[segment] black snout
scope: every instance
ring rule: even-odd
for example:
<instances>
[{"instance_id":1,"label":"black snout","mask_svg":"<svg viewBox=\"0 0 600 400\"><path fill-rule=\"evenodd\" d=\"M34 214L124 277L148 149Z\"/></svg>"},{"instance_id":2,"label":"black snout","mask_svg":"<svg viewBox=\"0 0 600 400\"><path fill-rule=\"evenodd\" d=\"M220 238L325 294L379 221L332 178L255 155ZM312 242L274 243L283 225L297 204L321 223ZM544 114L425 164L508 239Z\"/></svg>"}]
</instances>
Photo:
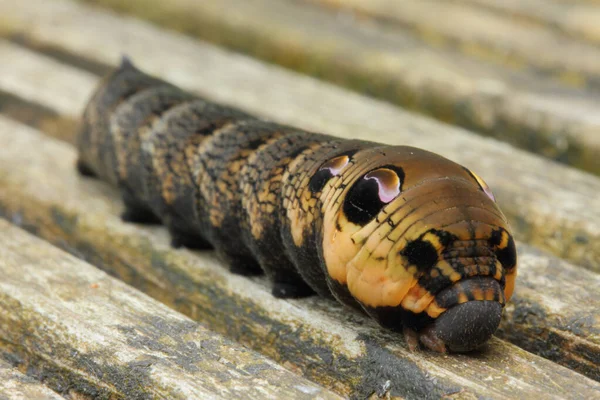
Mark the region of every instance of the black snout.
<instances>
[{"instance_id":1,"label":"black snout","mask_svg":"<svg viewBox=\"0 0 600 400\"><path fill-rule=\"evenodd\" d=\"M499 302L493 301L470 301L453 306L438 317L430 328L433 334L443 341L448 350L456 352L467 352L475 349L484 343L493 335L500 323L503 307Z\"/></svg>"}]
</instances>

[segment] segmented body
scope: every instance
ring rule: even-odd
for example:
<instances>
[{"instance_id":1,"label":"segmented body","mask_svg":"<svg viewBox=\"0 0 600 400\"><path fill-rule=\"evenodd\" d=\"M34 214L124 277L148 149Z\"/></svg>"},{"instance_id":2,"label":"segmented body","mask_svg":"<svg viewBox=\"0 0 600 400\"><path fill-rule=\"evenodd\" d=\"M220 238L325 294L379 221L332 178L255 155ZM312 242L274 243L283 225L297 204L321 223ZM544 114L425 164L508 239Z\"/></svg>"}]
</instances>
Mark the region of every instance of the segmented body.
<instances>
[{"instance_id":1,"label":"segmented body","mask_svg":"<svg viewBox=\"0 0 600 400\"><path fill-rule=\"evenodd\" d=\"M124 220L140 223L162 222L168 229L175 247L214 248L235 273L250 274L264 272L272 282L275 297L300 297L316 292L362 310L387 327L405 330L414 347L416 338L434 350L468 351L486 341L497 327L503 306L512 294L516 272L516 249L506 221L484 182L471 171L440 156L415 148L336 138L264 121L234 109L214 104L142 73L127 61L103 81L85 111L79 142L79 170L86 175L95 175L119 187L125 204Z\"/></svg>"}]
</instances>

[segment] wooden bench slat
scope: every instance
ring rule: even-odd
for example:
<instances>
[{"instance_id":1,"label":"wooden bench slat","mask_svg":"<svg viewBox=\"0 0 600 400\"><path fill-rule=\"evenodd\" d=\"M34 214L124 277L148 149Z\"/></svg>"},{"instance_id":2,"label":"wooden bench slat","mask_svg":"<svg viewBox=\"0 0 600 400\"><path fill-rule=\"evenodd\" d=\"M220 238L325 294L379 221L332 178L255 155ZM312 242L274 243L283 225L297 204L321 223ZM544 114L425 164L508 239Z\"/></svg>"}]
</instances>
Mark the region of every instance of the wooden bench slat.
<instances>
[{"instance_id":1,"label":"wooden bench slat","mask_svg":"<svg viewBox=\"0 0 600 400\"><path fill-rule=\"evenodd\" d=\"M600 82L600 48L562 35L543 26L536 26L476 7L469 6L463 3L441 0L371 0L367 2L359 0L304 0L305 2L335 7L339 9L354 11L407 28L435 47L446 48L460 53L470 58L481 59L504 66L510 69L527 67L558 79L564 79L565 75L581 76L593 82ZM434 39L428 40L433 35ZM595 83L591 86L599 86Z\"/></svg>"},{"instance_id":2,"label":"wooden bench slat","mask_svg":"<svg viewBox=\"0 0 600 400\"><path fill-rule=\"evenodd\" d=\"M0 141L6 145L0 155L0 213L22 226L107 270L163 302L207 324L211 328L262 352L315 381L336 389L340 393L367 396L385 386L389 379L393 394L409 397L438 397L461 391L479 396L497 398L554 394L559 397L596 396L600 393L599 383L522 350L498 339L493 339L484 351L477 356L461 355L444 356L427 352L411 353L398 335L381 329L361 315L319 298L286 301L273 298L268 285L263 279L250 279L230 274L214 257L213 253L170 249L166 231L162 228L145 228L120 222L118 194L106 185L93 180L79 178L73 168L75 153L71 147L24 126L0 117ZM600 303L593 284L599 280L595 274L546 257L521 247L526 256L519 280L514 308L507 310L507 318L526 327L518 334L530 336L556 331L565 346L548 348L574 359L581 358L583 353L569 353L573 348L584 349L597 361L599 346L586 332L598 330L598 321L589 318ZM592 285L580 289L576 298L543 292L552 286L551 278L538 273L554 273L561 268L566 271L560 279L568 283L571 275ZM539 318L539 325L528 326L527 314L547 312L547 318ZM589 325L562 325L563 320L580 320L583 316ZM570 281L569 291L582 282Z\"/></svg>"},{"instance_id":3,"label":"wooden bench slat","mask_svg":"<svg viewBox=\"0 0 600 400\"><path fill-rule=\"evenodd\" d=\"M83 70L78 70L76 74L72 74L72 68L66 68L59 62L46 57L40 66L39 55L33 52L24 50L4 40L0 40L0 52L4 61L8 61L7 57L11 57L10 67L1 67L0 80L0 88L5 92L17 95L22 99L43 105L47 105L51 109L60 114L78 118L83 112L84 107L91 96L93 89L98 84L98 77ZM40 68L47 68L46 72L42 74ZM69 86L64 84L70 82Z\"/></svg>"},{"instance_id":4,"label":"wooden bench slat","mask_svg":"<svg viewBox=\"0 0 600 400\"><path fill-rule=\"evenodd\" d=\"M454 52L427 47L410 32L342 17L337 13L326 13L320 8L297 1L265 0L210 0L199 2L192 0L173 0L168 3L157 0L87 0L87 2L111 7L251 54L397 103L482 132L572 165L600 174L600 161L596 155L600 150L596 138L600 129L600 122L597 117L599 105L595 94L579 89L586 85L600 87L598 63L585 61L597 72L593 77L568 70L556 72L568 86L542 77L525 64L519 64L517 70L511 70L468 58ZM599 50L585 52L590 58L599 59Z\"/></svg>"},{"instance_id":5,"label":"wooden bench slat","mask_svg":"<svg viewBox=\"0 0 600 400\"><path fill-rule=\"evenodd\" d=\"M0 347L5 352L13 352L25 362L27 368L44 377L46 383L58 390L68 389L71 396L77 394L100 398L132 398L209 399L231 398L342 399L336 395L291 373L272 361L225 339L97 269L0 219L0 310Z\"/></svg>"},{"instance_id":6,"label":"wooden bench slat","mask_svg":"<svg viewBox=\"0 0 600 400\"><path fill-rule=\"evenodd\" d=\"M138 21L124 19L64 1L65 9L58 15L41 15L14 23L13 27L37 40L104 63L116 62L124 50L143 68L216 101L224 102L277 121L340 136L376 140L392 144L412 145L436 152L471 168L484 178L492 188L504 212L510 220L518 238L592 270L600 272L600 206L596 196L600 189L600 179L544 160L495 141L481 138L464 131L404 112L392 106L271 66L200 43L175 34L159 30ZM18 75L20 61L12 60L24 56L31 68L36 65L41 76L56 68L64 68L66 72L57 72L53 82L48 82L56 96L61 96L61 87L69 91L72 101L69 116L76 117L91 90L91 79L86 86L83 78L59 80L63 74L77 76L79 71L57 63L6 42L0 42L4 61L0 69L21 86L29 85L28 74ZM13 89L24 96L42 89L46 83L39 79L31 88ZM91 19L103 35L98 36L84 27ZM52 97L39 96L36 101L48 107L53 107ZM6 18L13 15L11 9L4 9L0 0L0 12L7 12ZM37 11L41 13L45 8L41 3Z\"/></svg>"},{"instance_id":7,"label":"wooden bench slat","mask_svg":"<svg viewBox=\"0 0 600 400\"><path fill-rule=\"evenodd\" d=\"M577 38L593 42L600 43L600 27L597 22L600 17L600 3L596 0L575 2L560 0L556 1L544 0L458 0L461 4L468 3L475 4L494 11L506 13L514 17L520 18L530 22L533 21Z\"/></svg>"},{"instance_id":8,"label":"wooden bench slat","mask_svg":"<svg viewBox=\"0 0 600 400\"><path fill-rule=\"evenodd\" d=\"M63 398L36 380L23 374L18 370L6 362L0 359L0 399L5 400L64 400Z\"/></svg>"}]
</instances>

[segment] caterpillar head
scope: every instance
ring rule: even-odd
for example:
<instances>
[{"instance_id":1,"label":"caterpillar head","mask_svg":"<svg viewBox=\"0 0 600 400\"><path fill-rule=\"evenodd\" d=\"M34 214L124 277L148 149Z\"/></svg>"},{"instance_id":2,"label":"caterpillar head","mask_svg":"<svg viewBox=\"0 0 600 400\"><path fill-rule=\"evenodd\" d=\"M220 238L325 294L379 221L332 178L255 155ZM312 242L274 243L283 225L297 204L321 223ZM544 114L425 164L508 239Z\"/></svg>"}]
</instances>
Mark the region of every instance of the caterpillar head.
<instances>
[{"instance_id":1,"label":"caterpillar head","mask_svg":"<svg viewBox=\"0 0 600 400\"><path fill-rule=\"evenodd\" d=\"M493 195L483 180L469 170L438 155L411 147L380 147L360 151L350 156L343 156L328 161L328 180L321 193L323 224L321 231L321 256L334 294L341 287L348 291L368 313L385 326L416 332L426 346L441 351L467 351L476 348L488 339L498 326L503 306L513 293L516 270L516 250L505 217L496 205Z\"/></svg>"}]
</instances>

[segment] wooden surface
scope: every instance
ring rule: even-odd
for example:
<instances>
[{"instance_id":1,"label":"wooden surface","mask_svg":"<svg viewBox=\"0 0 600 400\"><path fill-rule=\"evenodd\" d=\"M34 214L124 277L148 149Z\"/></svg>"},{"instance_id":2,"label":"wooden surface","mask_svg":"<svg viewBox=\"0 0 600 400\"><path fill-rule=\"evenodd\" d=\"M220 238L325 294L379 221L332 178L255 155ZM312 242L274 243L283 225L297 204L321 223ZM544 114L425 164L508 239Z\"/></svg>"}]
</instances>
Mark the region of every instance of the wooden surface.
<instances>
[{"instance_id":1,"label":"wooden surface","mask_svg":"<svg viewBox=\"0 0 600 400\"><path fill-rule=\"evenodd\" d=\"M579 83L595 86L600 77L600 49L592 44L565 36L543 25L534 25L477 7L470 7L467 3L443 0L370 0L366 2L359 0L302 0L308 3L320 4L340 10L349 10L405 28L435 47L449 49L475 59L479 59L517 69L527 69L562 81L579 77ZM548 14L548 7L540 3L536 5ZM533 8L529 1L521 1L522 6ZM563 3L562 8L564 12L576 7L569 7ZM560 20L569 18L561 15ZM504 6L510 8L510 2Z\"/></svg>"},{"instance_id":2,"label":"wooden surface","mask_svg":"<svg viewBox=\"0 0 600 400\"><path fill-rule=\"evenodd\" d=\"M0 400L61 400L63 398L33 378L25 375L15 368L0 358Z\"/></svg>"},{"instance_id":3,"label":"wooden surface","mask_svg":"<svg viewBox=\"0 0 600 400\"><path fill-rule=\"evenodd\" d=\"M596 155L600 150L599 134L600 48L540 27L533 27L471 6L450 4L444 0L380 0L368 1L346 0L172 0L167 3L159 0L81 0L85 2L106 6L252 55L401 105L509 142L526 149L599 174L600 160ZM372 11L385 15L384 22L372 18ZM336 4L336 8L322 7L308 2Z\"/></svg>"},{"instance_id":4,"label":"wooden surface","mask_svg":"<svg viewBox=\"0 0 600 400\"><path fill-rule=\"evenodd\" d=\"M496 13L503 13L530 23L535 23L560 32L573 37L594 43L600 43L600 26L598 22L600 15L600 4L597 0L585 1L543 0L454 0L459 4L469 4L477 5L484 9L490 10Z\"/></svg>"},{"instance_id":5,"label":"wooden surface","mask_svg":"<svg viewBox=\"0 0 600 400\"><path fill-rule=\"evenodd\" d=\"M0 349L17 357L20 367L44 379L45 384L69 396L79 395L100 398L237 399L336 399L340 397L296 376L270 360L225 339L91 266L0 219L0 273L3 277L0 286Z\"/></svg>"},{"instance_id":6,"label":"wooden surface","mask_svg":"<svg viewBox=\"0 0 600 400\"><path fill-rule=\"evenodd\" d=\"M0 269L7 268L6 259L27 268L0 284L0 301L16 301L29 309L19 324L3 322L19 313L0 305L0 357L56 389L64 379L73 379L74 387L120 394L124 389L116 381L124 376L140 381L139 368L121 369L113 348L129 349L142 334L145 347L133 349L142 357L165 357L150 375L154 385L167 370L179 374L182 361L192 356L171 343L198 342L195 335L219 336L159 304L156 300L202 323L207 328L267 356L297 375L290 375L268 359L269 371L253 370L226 390L240 390L265 374L275 399L284 397L279 390L293 380L299 396L310 394L302 376L343 396L355 398L399 396L403 398L600 398L600 201L600 179L454 127L427 119L355 93L142 22L66 0L0 1L0 216L116 277L156 299L151 300L80 261L0 223ZM481 353L445 356L424 352L410 353L399 336L381 329L364 317L320 298L287 301L274 299L265 280L232 276L212 253L170 249L164 228L145 228L120 222L121 205L115 190L102 183L77 176L73 168L75 154L72 144L80 113L100 76L127 53L140 67L206 97L273 120L344 137L355 137L428 148L469 166L488 181L517 233L520 262L516 293L505 314L497 335ZM217 1L197 2L178 23L181 30L202 26L208 39L216 32L226 33L223 44L253 44L252 53L281 62L327 78L334 69L346 80L349 66L371 46L378 62L359 65L384 86L397 77L398 54L408 73L400 77L417 96L410 101L435 107L446 119L462 124L463 113L451 101L477 105L488 123L510 109L519 124L529 121L529 144L544 154L544 136L559 143L576 136L595 152L597 99L576 87L553 91L563 84L538 72L532 80L504 81L507 67L491 70L463 49L445 49L446 42L422 44L431 38L418 30L430 21L417 11L412 25L375 14L385 0L364 3L347 0ZM452 0L444 4L469 3L473 12L491 11L506 24L519 21L550 29L545 16L523 16L523 7L507 1L502 7L521 11L501 11L494 0ZM210 373L234 374L247 363L210 367L210 357L201 360L203 371L184 371L184 380L200 374L191 387L212 391ZM96 357L83 366L65 356L70 334L81 331L106 335L105 342L90 342L73 354ZM153 320L132 317L142 313L172 317L194 331L173 330ZM192 2L174 0L162 14L160 22L169 26ZM594 41L556 26L551 31L582 41ZM408 1L402 7L426 7L442 0ZM96 287L89 276L101 276L115 285ZM83 324L73 312L99 311ZM59 351L49 353L47 343L68 341ZM97 380L98 364L116 366ZM50 320L55 310L70 310L63 318ZM568 7L564 0L548 0L553 8ZM350 8L371 6L349 19ZM237 343L226 342L219 352L239 348ZM22 334L24 328L39 335L39 340ZM132 328L123 333L114 331L119 324ZM117 323L106 324L108 312ZM30 267L42 264L42 274ZM268 28L271 36L257 35ZM280 373L287 378L268 380ZM592 7L592 0L577 3ZM473 34L476 25L463 29Z\"/></svg>"},{"instance_id":7,"label":"wooden surface","mask_svg":"<svg viewBox=\"0 0 600 400\"><path fill-rule=\"evenodd\" d=\"M362 397L378 391L389 380L393 393L410 398L438 397L459 391L479 396L495 398L541 396L551 391L558 397L575 398L582 394L588 397L600 396L600 384L495 338L481 354L444 356L427 352L411 353L397 334L383 331L367 318L345 309L331 301L314 298L287 301L274 299L265 281L232 275L217 261L212 252L194 252L170 249L166 231L161 228L143 228L121 222L119 218L121 207L116 192L105 184L78 177L73 168L75 153L71 146L0 117L0 140L6 146L0 162L0 211L6 218L106 270L161 301L206 324L210 328L265 354L289 368L342 394ZM594 376L600 353L598 330L600 322L597 313L600 301L596 288L600 283L597 275L518 245L523 261L518 279L515 300L508 309L502 329L507 335L531 344L532 350L553 355L571 367Z\"/></svg>"},{"instance_id":8,"label":"wooden surface","mask_svg":"<svg viewBox=\"0 0 600 400\"><path fill-rule=\"evenodd\" d=\"M381 141L385 143L413 145L439 153L476 171L492 188L518 237L522 240L595 271L600 271L600 205L596 196L600 191L600 179L544 160L504 144L406 112L381 102L269 65L166 31L154 28L137 20L122 18L70 2L57 0L51 4L42 0L27 0L29 5L17 6L8 0L0 0L0 10L11 33L35 48L42 48L56 56L60 49L61 61L80 67L79 59L91 60L104 65L117 63L123 53L128 54L142 68L216 101L228 103L255 114L285 123L334 135ZM54 107L51 93L70 93L60 100L73 99L69 115L76 118L92 88L90 73L77 74L79 70L65 68L55 72L56 80L26 79L35 67L43 77L47 70L44 64L28 60L40 57L3 43L5 79L13 83L8 88L15 86L14 81L26 87L9 89L19 95L60 111L60 107ZM86 29L88 20L94 20L94 30ZM72 82L64 76L77 76ZM54 7L62 5L59 13Z\"/></svg>"}]
</instances>

